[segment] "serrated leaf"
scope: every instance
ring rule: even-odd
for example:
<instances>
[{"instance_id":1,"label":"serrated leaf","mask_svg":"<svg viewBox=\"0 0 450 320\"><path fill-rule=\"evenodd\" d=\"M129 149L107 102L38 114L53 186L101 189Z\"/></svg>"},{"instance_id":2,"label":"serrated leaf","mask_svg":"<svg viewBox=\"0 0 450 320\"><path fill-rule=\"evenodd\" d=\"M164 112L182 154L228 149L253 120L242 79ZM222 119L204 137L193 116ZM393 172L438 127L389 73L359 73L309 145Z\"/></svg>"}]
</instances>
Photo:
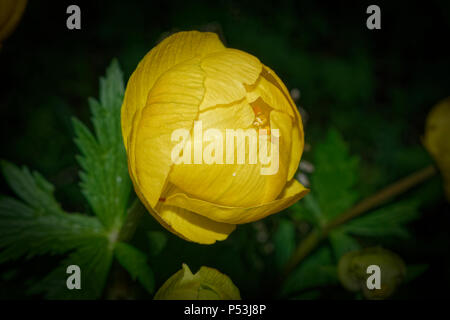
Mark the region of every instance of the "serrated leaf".
<instances>
[{"instance_id":1,"label":"serrated leaf","mask_svg":"<svg viewBox=\"0 0 450 320\"><path fill-rule=\"evenodd\" d=\"M318 226L322 226L325 224L326 220L322 213L321 209L313 193L309 193L303 198L301 202L297 202L288 209L293 213L292 218L299 220L304 220L314 225Z\"/></svg>"},{"instance_id":2,"label":"serrated leaf","mask_svg":"<svg viewBox=\"0 0 450 320\"><path fill-rule=\"evenodd\" d=\"M112 247L106 238L102 238L95 242L90 242L88 246L81 247L71 254L52 272L29 290L29 294L39 294L44 293L46 298L62 300L71 299L96 299L101 297L109 271L111 266L113 254ZM70 274L67 274L67 267L71 265L76 265L80 267L81 273L81 289L76 289L68 290L66 282Z\"/></svg>"},{"instance_id":3,"label":"serrated leaf","mask_svg":"<svg viewBox=\"0 0 450 320\"><path fill-rule=\"evenodd\" d=\"M361 248L357 240L352 237L344 232L338 229L333 231L329 234L329 238L331 245L333 249L334 255L337 261L345 254L348 252L358 250Z\"/></svg>"},{"instance_id":4,"label":"serrated leaf","mask_svg":"<svg viewBox=\"0 0 450 320\"><path fill-rule=\"evenodd\" d=\"M419 207L420 202L416 200L405 200L381 208L366 214L350 221L340 228L346 233L360 236L375 237L379 238L384 237L396 237L405 238L410 235L405 225L420 216Z\"/></svg>"},{"instance_id":5,"label":"serrated leaf","mask_svg":"<svg viewBox=\"0 0 450 320\"><path fill-rule=\"evenodd\" d=\"M107 70L106 77L100 79L100 100L89 99L95 135L82 123L74 118L73 122L75 133L75 141L81 152L77 159L82 169L80 176L81 181L80 185L83 193L95 213L106 228L119 228L125 215L129 196L131 189L131 184L128 173L126 155L121 135L120 118L120 112L124 91L122 72L116 60L114 60Z\"/></svg>"},{"instance_id":6,"label":"serrated leaf","mask_svg":"<svg viewBox=\"0 0 450 320\"><path fill-rule=\"evenodd\" d=\"M315 170L311 178L311 186L314 196L318 203L323 217L327 221L335 217L351 207L355 203L358 198L358 194L354 187L357 181L357 177L359 158L355 156L350 156L348 147L339 132L334 129L330 129L325 140L316 146L314 153L314 162Z\"/></svg>"},{"instance_id":7,"label":"serrated leaf","mask_svg":"<svg viewBox=\"0 0 450 320\"><path fill-rule=\"evenodd\" d=\"M29 258L37 255L62 253L105 237L102 226L97 219L79 214L66 214L44 215L11 198L0 199L0 249L0 263L5 261L17 259L22 256Z\"/></svg>"},{"instance_id":8,"label":"serrated leaf","mask_svg":"<svg viewBox=\"0 0 450 320\"><path fill-rule=\"evenodd\" d=\"M97 219L79 214L68 214L63 211L53 195L53 186L36 172L32 173L25 167L21 169L14 165L6 162L2 162L2 170L7 181L15 192L24 202L8 197L0 197L0 254L0 262L17 259L23 255L27 258L37 255L63 253L94 240L104 236L102 227Z\"/></svg>"},{"instance_id":9,"label":"serrated leaf","mask_svg":"<svg viewBox=\"0 0 450 320\"><path fill-rule=\"evenodd\" d=\"M29 169L25 167L19 168L13 164L6 161L1 161L1 167L2 173L11 189L27 204L32 208L47 214L54 213L61 213L62 211L60 206L53 196L54 187L39 174L36 172L31 173Z\"/></svg>"},{"instance_id":10,"label":"serrated leaf","mask_svg":"<svg viewBox=\"0 0 450 320\"><path fill-rule=\"evenodd\" d=\"M338 283L336 266L334 264L330 248L327 246L322 246L302 262L292 273L286 280L282 289L282 297L297 296L301 293L306 290Z\"/></svg>"},{"instance_id":11,"label":"serrated leaf","mask_svg":"<svg viewBox=\"0 0 450 320\"><path fill-rule=\"evenodd\" d=\"M273 238L275 249L275 262L276 266L280 269L286 264L294 251L296 246L295 232L295 228L294 224L290 221L286 219L280 219L278 227Z\"/></svg>"},{"instance_id":12,"label":"serrated leaf","mask_svg":"<svg viewBox=\"0 0 450 320\"><path fill-rule=\"evenodd\" d=\"M147 258L145 254L136 248L128 244L120 242L116 245L115 252L115 256L119 262L130 274L133 280L138 280L144 287L148 292L153 293L154 289L154 277L153 272L147 263Z\"/></svg>"}]
</instances>

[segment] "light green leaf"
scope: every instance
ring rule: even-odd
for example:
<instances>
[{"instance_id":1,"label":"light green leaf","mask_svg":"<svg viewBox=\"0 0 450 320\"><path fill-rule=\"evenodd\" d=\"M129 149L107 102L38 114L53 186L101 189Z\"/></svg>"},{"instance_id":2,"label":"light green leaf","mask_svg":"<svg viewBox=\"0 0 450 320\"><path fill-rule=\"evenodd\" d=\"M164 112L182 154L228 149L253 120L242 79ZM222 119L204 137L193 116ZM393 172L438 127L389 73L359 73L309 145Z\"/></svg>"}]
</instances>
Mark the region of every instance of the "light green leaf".
<instances>
[{"instance_id":1,"label":"light green leaf","mask_svg":"<svg viewBox=\"0 0 450 320\"><path fill-rule=\"evenodd\" d=\"M348 252L352 251L359 250L361 247L358 242L352 237L339 229L333 231L329 234L329 238L336 260L339 260L341 256Z\"/></svg>"},{"instance_id":2,"label":"light green leaf","mask_svg":"<svg viewBox=\"0 0 450 320\"><path fill-rule=\"evenodd\" d=\"M328 221L347 210L355 203L358 198L358 192L354 189L357 178L359 158L354 156L350 156L348 147L339 132L334 129L330 129L325 140L316 146L314 153L314 160L315 170L311 178L311 188L321 210L323 218Z\"/></svg>"},{"instance_id":3,"label":"light green leaf","mask_svg":"<svg viewBox=\"0 0 450 320\"><path fill-rule=\"evenodd\" d=\"M120 242L116 245L115 252L115 256L119 262L130 274L133 280L138 280L144 287L148 292L153 293L154 289L154 277L153 273L151 269L147 263L147 258L145 254L136 248L128 244Z\"/></svg>"},{"instance_id":4,"label":"light green leaf","mask_svg":"<svg viewBox=\"0 0 450 320\"><path fill-rule=\"evenodd\" d=\"M83 193L87 199L95 213L106 228L119 228L124 218L131 188L131 184L128 173L126 155L121 135L120 118L120 110L124 93L123 78L118 62L114 60L107 70L106 77L100 79L100 100L88 99L91 109L95 135L82 123L74 118L73 123L76 137L75 141L81 152L77 159L82 169L80 176L81 181L80 185Z\"/></svg>"}]
</instances>

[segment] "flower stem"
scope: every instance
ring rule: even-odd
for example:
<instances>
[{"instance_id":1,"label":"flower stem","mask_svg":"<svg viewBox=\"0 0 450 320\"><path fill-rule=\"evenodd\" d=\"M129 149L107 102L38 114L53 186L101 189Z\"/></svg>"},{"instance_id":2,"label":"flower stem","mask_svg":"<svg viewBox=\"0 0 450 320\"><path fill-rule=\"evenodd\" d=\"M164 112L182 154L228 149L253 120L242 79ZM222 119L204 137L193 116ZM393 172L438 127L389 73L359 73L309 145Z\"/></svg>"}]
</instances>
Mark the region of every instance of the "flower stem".
<instances>
[{"instance_id":1,"label":"flower stem","mask_svg":"<svg viewBox=\"0 0 450 320\"><path fill-rule=\"evenodd\" d=\"M306 238L299 244L290 259L283 271L282 276L282 280L286 279L287 277L300 262L313 251L322 240L325 239L332 230L346 222L358 216L383 204L390 199L407 191L413 187L425 181L437 172L434 166L430 165L407 176L384 188L373 195L361 201L345 212L339 215L328 223L322 228L317 228L310 232Z\"/></svg>"},{"instance_id":2,"label":"flower stem","mask_svg":"<svg viewBox=\"0 0 450 320\"><path fill-rule=\"evenodd\" d=\"M111 281L107 282L110 284L106 287L104 295L105 299L109 300L130 299L134 299L135 293L129 282L129 277L128 273L116 260L113 264L110 276ZM136 198L127 212L127 215L117 237L116 242L122 241L123 242L128 242L133 238L139 222L144 215L146 211L145 207L141 203L138 197Z\"/></svg>"}]
</instances>

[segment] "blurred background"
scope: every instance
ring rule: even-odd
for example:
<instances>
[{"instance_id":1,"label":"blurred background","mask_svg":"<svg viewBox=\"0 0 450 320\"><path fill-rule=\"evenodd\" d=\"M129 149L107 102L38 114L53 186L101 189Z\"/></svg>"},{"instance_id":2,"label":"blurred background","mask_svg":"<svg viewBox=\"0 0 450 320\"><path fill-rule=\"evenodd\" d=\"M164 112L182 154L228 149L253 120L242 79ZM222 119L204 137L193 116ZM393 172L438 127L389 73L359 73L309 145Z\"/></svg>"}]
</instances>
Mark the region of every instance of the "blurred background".
<instances>
[{"instance_id":1,"label":"blurred background","mask_svg":"<svg viewBox=\"0 0 450 320\"><path fill-rule=\"evenodd\" d=\"M36 169L55 185L57 198L65 210L73 212L89 212L88 207L78 187L78 166L75 156L78 152L73 140L72 116L76 116L91 127L87 98L98 96L98 81L113 58L117 58L127 80L141 58L168 33L184 30L216 31L227 46L247 51L275 70L290 90L294 89L298 105L302 108L307 146L303 159L314 166L314 149L326 139L330 128L339 132L351 155L359 158L355 186L359 200L404 176L433 163L421 143L427 113L436 103L450 95L448 42L450 27L450 2L442 1L380 3L382 30L367 30L366 25L368 3L285 1L272 1L70 1L30 1L16 30L4 43L0 51L0 72L2 83L0 90L0 158ZM228 275L239 288L243 298L272 297L273 283L277 277L277 253L290 246L280 228L286 220L295 229L295 240L300 241L312 228L302 217L301 201L294 208L259 222L238 227L228 240L211 246L204 246L186 242L165 231L149 216L143 220L133 241L136 246L147 250L145 232L150 229L163 234L164 249L150 260L157 288L185 262L195 271L202 265L216 268ZM441 179L437 175L401 197L420 199L419 217L407 224L408 236L382 239L357 237L358 243L384 246L400 255L407 265L419 266L420 271L415 279L402 285L392 298L398 299L447 297L450 283L450 208L442 192ZM0 264L0 299L21 298L43 298L38 295L26 295L26 288L49 272L61 258L56 256L46 256ZM338 281L290 290L282 298L324 298L351 299L359 297L344 290ZM66 9L72 3L81 7L81 30L68 30ZM147 297L137 285L125 279L133 293L123 298ZM0 183L1 194L12 195L3 178ZM307 279L318 275L303 273ZM304 172L306 178L314 172Z\"/></svg>"}]
</instances>

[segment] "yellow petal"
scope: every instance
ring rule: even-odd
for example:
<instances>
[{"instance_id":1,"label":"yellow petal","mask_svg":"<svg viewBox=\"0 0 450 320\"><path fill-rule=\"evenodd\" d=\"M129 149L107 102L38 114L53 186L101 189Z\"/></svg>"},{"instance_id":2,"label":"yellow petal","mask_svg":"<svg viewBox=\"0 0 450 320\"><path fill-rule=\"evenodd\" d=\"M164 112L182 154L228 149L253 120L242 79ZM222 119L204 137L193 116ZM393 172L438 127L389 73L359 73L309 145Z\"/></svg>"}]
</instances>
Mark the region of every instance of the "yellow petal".
<instances>
[{"instance_id":1,"label":"yellow petal","mask_svg":"<svg viewBox=\"0 0 450 320\"><path fill-rule=\"evenodd\" d=\"M280 211L290 206L306 195L310 191L293 178L291 181L287 183L283 191L280 195L278 199L261 205L250 207L238 207L224 206L190 197L183 193L177 193L177 190L172 190L173 193L168 195L165 202L167 205L171 205L185 209L219 222L234 224L239 224L253 222Z\"/></svg>"},{"instance_id":2,"label":"yellow petal","mask_svg":"<svg viewBox=\"0 0 450 320\"><path fill-rule=\"evenodd\" d=\"M288 172L287 181L291 180L294 176L297 170L300 161L304 146L303 132L300 132L301 128L298 124L298 121L302 122L300 118L293 126L292 131L292 136L291 155L290 159Z\"/></svg>"},{"instance_id":3,"label":"yellow petal","mask_svg":"<svg viewBox=\"0 0 450 320\"><path fill-rule=\"evenodd\" d=\"M136 186L134 178L132 177L131 179L135 187L136 193L141 201L142 203L150 214L166 229L181 238L185 240L189 240L179 233L174 230L170 225L163 220L153 208L149 205L147 201L143 195Z\"/></svg>"},{"instance_id":4,"label":"yellow petal","mask_svg":"<svg viewBox=\"0 0 450 320\"><path fill-rule=\"evenodd\" d=\"M156 206L155 210L160 217L175 231L175 234L180 235L185 239L194 242L202 244L212 244L218 241L225 240L232 231L234 231L236 226L233 224L223 223L212 220L184 209L177 207L162 204Z\"/></svg>"},{"instance_id":5,"label":"yellow petal","mask_svg":"<svg viewBox=\"0 0 450 320\"><path fill-rule=\"evenodd\" d=\"M255 101L259 98L261 98L271 107L276 110L287 113L294 118L295 117L294 112L291 105L283 93L277 87L264 77L259 77L258 81L252 90L247 93L247 100L251 103Z\"/></svg>"},{"instance_id":6,"label":"yellow petal","mask_svg":"<svg viewBox=\"0 0 450 320\"><path fill-rule=\"evenodd\" d=\"M136 181L151 208L155 206L165 185L166 179L172 165L171 152L177 143L171 140L171 134L177 129L185 129L190 131L198 114L198 106L204 92L203 85L204 75L198 64L198 60L194 59L178 65L162 75L150 92L146 107L136 113L128 151L130 173L134 175Z\"/></svg>"},{"instance_id":7,"label":"yellow petal","mask_svg":"<svg viewBox=\"0 0 450 320\"><path fill-rule=\"evenodd\" d=\"M289 167L288 176L288 181L292 179L297 169L303 152L304 146L304 134L302 120L299 111L291 97L288 90L284 84L274 71L267 66L263 66L262 76L277 87L284 95L289 102L293 111L294 111L296 121L295 121L292 132L292 138L291 159Z\"/></svg>"},{"instance_id":8,"label":"yellow petal","mask_svg":"<svg viewBox=\"0 0 450 320\"><path fill-rule=\"evenodd\" d=\"M238 164L236 158L233 164L226 164L226 136L225 129L237 129L249 127L253 121L254 113L245 100L234 105L226 107L218 107L201 112L198 120L202 122L203 132L210 128L218 129L222 133L224 153L222 157L224 164L177 164L173 166L169 178L172 183L192 196L197 197L206 201L213 202L223 205L242 206L252 206L271 201L277 197L283 189L286 180L288 159L284 158L289 155L291 128L291 118L286 114L284 119L285 123L281 123L281 118L275 115L275 122L273 126L280 129L282 136L280 140L281 144L279 170L275 175L261 175L261 164L258 157L257 145L255 146L256 160L254 164L250 164L249 153L249 139L247 138L243 141L236 139L236 147L230 151L235 155L240 148L245 143L246 156L244 164ZM259 132L254 128L250 128L251 132L257 137ZM202 151L207 147L208 142L204 141ZM192 159L194 151L192 145L191 151Z\"/></svg>"},{"instance_id":9,"label":"yellow petal","mask_svg":"<svg viewBox=\"0 0 450 320\"><path fill-rule=\"evenodd\" d=\"M226 49L215 33L191 31L187 32L179 32L168 37L155 47L142 59L130 78L128 82L121 113L122 131L124 139L125 147L128 148L128 139L131 129L132 120L135 113L146 105L148 94L159 77L164 73L174 66L180 63L191 59L195 57L201 57L207 54Z\"/></svg>"},{"instance_id":10,"label":"yellow petal","mask_svg":"<svg viewBox=\"0 0 450 320\"><path fill-rule=\"evenodd\" d=\"M204 99L200 106L200 110L204 110L217 105L224 105L232 103L242 99L246 96L245 84L249 85L255 83L261 73L262 65L256 57L242 51L234 49L228 49L207 55L202 61L201 67L205 72L207 76L205 82L205 86L206 90Z\"/></svg>"},{"instance_id":11,"label":"yellow petal","mask_svg":"<svg viewBox=\"0 0 450 320\"><path fill-rule=\"evenodd\" d=\"M197 273L193 274L187 265L183 264L181 269L167 280L156 293L154 299L157 300L240 300L240 295L239 290L233 283L229 277L215 269L203 266L200 269Z\"/></svg>"},{"instance_id":12,"label":"yellow petal","mask_svg":"<svg viewBox=\"0 0 450 320\"><path fill-rule=\"evenodd\" d=\"M203 286L206 286L213 290L217 294L218 294L221 300L239 300L241 299L239 290L233 283L230 278L216 269L202 266L198 272L194 276L194 278L201 282Z\"/></svg>"},{"instance_id":13,"label":"yellow petal","mask_svg":"<svg viewBox=\"0 0 450 320\"><path fill-rule=\"evenodd\" d=\"M290 160L292 132L292 119L287 114L280 112L276 111L272 111L270 114L271 131L278 128L280 137L279 138L279 168L274 183L279 183L284 185L286 181L287 173Z\"/></svg>"},{"instance_id":14,"label":"yellow petal","mask_svg":"<svg viewBox=\"0 0 450 320\"><path fill-rule=\"evenodd\" d=\"M200 122L202 120L203 130L208 130L206 129L212 128L221 130L221 132L227 129L240 128L244 129L249 127L253 124L255 117L253 110L249 103L244 99L235 103L226 107L219 107L212 109L205 110L200 112L198 119Z\"/></svg>"},{"instance_id":15,"label":"yellow petal","mask_svg":"<svg viewBox=\"0 0 450 320\"><path fill-rule=\"evenodd\" d=\"M182 264L182 269L174 274L159 288L154 297L154 300L174 300L195 299L196 293L195 291L198 290L198 284L192 281L194 276L189 268L186 264Z\"/></svg>"},{"instance_id":16,"label":"yellow petal","mask_svg":"<svg viewBox=\"0 0 450 320\"><path fill-rule=\"evenodd\" d=\"M223 223L215 221L182 208L173 206L163 200L158 202L157 206L154 208L157 214L170 228L174 230L176 234L180 234L184 238L188 240L202 244L211 244L217 241L226 239L230 233L237 227L233 224ZM165 200L166 194L170 193L173 186L169 184L162 196Z\"/></svg>"},{"instance_id":17,"label":"yellow petal","mask_svg":"<svg viewBox=\"0 0 450 320\"><path fill-rule=\"evenodd\" d=\"M297 110L298 113L298 110L295 104L290 95L288 90L282 81L274 71L269 67L265 65L264 64L261 76L264 77L270 82L278 88L284 95L291 105L294 111Z\"/></svg>"}]
</instances>

